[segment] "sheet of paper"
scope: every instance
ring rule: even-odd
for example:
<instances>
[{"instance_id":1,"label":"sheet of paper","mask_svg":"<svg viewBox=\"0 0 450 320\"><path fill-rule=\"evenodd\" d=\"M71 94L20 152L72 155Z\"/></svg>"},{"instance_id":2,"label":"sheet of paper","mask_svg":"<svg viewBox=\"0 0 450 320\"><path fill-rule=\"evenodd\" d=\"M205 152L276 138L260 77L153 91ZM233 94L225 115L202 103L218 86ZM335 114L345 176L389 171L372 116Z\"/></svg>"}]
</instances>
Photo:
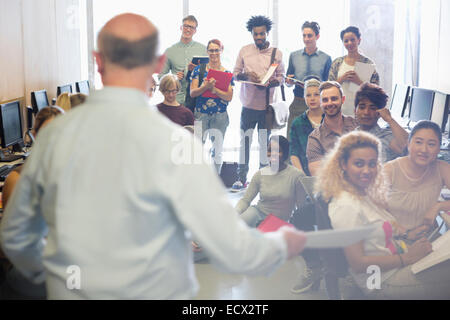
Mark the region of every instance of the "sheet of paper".
<instances>
[{"instance_id":1,"label":"sheet of paper","mask_svg":"<svg viewBox=\"0 0 450 320\"><path fill-rule=\"evenodd\" d=\"M413 264L411 267L412 272L415 274L427 269L446 260L450 259L450 232L446 232L445 234L440 237L432 243L432 247L433 251L425 257Z\"/></svg>"},{"instance_id":2,"label":"sheet of paper","mask_svg":"<svg viewBox=\"0 0 450 320\"><path fill-rule=\"evenodd\" d=\"M301 87L304 87L304 81L301 81L297 79L290 77L285 77L285 79L289 79L294 82L298 83Z\"/></svg>"},{"instance_id":3,"label":"sheet of paper","mask_svg":"<svg viewBox=\"0 0 450 320\"><path fill-rule=\"evenodd\" d=\"M238 81L242 83L247 83L255 85L265 86L266 84L272 76L278 65L279 64L272 64L269 68L267 72L264 76L259 83L248 81Z\"/></svg>"},{"instance_id":4,"label":"sheet of paper","mask_svg":"<svg viewBox=\"0 0 450 320\"><path fill-rule=\"evenodd\" d=\"M372 231L375 229L375 225L349 229L342 229L326 230L307 232L305 233L307 237L306 248L339 248L346 247L350 245L358 242L371 236Z\"/></svg>"},{"instance_id":5,"label":"sheet of paper","mask_svg":"<svg viewBox=\"0 0 450 320\"><path fill-rule=\"evenodd\" d=\"M356 62L354 71L358 74L359 78L364 82L370 82L370 79L372 75L375 70L375 65L366 63ZM355 92L359 89L358 85L352 82L351 82L349 86L349 90L353 92Z\"/></svg>"}]
</instances>

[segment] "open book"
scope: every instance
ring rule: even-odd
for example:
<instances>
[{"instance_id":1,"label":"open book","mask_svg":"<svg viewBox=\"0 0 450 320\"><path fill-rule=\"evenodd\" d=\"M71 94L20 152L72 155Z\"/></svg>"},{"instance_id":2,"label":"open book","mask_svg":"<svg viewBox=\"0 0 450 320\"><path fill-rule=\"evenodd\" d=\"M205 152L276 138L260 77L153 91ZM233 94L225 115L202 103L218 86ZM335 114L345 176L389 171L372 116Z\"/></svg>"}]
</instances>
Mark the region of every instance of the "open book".
<instances>
[{"instance_id":1,"label":"open book","mask_svg":"<svg viewBox=\"0 0 450 320\"><path fill-rule=\"evenodd\" d=\"M264 76L259 83L249 81L239 80L239 82L243 83L247 83L255 85L265 86L269 80L272 76L278 65L279 64L272 64L269 68L267 72Z\"/></svg>"},{"instance_id":2,"label":"open book","mask_svg":"<svg viewBox=\"0 0 450 320\"><path fill-rule=\"evenodd\" d=\"M418 273L440 263L450 259L450 232L446 232L446 233L433 242L432 245L433 251L425 257L415 263L411 267L411 269L414 274Z\"/></svg>"}]
</instances>

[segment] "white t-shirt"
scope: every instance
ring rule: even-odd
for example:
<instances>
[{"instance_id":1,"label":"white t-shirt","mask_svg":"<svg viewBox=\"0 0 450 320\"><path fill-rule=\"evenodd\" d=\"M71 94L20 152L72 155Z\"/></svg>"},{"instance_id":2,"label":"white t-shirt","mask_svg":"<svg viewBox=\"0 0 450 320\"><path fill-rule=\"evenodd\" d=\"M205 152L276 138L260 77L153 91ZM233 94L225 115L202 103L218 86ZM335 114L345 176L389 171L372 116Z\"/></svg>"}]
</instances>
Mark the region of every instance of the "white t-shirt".
<instances>
[{"instance_id":1,"label":"white t-shirt","mask_svg":"<svg viewBox=\"0 0 450 320\"><path fill-rule=\"evenodd\" d=\"M349 193L344 191L337 198L333 198L329 205L329 215L333 229L338 229L358 227L373 224L378 225L370 237L364 241L364 254L367 256L372 256L391 255L392 253L388 246L387 239L383 226L385 222L390 223L396 219L390 213L374 204L367 196L361 199ZM367 291L367 278L372 274L362 273L356 274L350 269L349 271L360 288ZM388 271L381 271L381 283L394 274L399 268L395 268Z\"/></svg>"}]
</instances>

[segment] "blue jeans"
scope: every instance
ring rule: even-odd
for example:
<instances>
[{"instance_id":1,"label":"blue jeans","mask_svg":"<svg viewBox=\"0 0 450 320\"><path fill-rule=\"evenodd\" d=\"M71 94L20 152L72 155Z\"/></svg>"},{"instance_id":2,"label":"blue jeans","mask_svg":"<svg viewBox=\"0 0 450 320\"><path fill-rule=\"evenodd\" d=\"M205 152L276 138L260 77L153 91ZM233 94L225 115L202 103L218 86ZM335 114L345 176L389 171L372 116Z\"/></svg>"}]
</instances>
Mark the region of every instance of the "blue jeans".
<instances>
[{"instance_id":1,"label":"blue jeans","mask_svg":"<svg viewBox=\"0 0 450 320\"><path fill-rule=\"evenodd\" d=\"M239 180L244 184L247 180L247 176L249 169L249 162L250 148L252 141L253 131L257 124L258 128L258 135L260 159L260 168L268 164L267 153L267 147L270 131L266 129L266 118L265 120L266 110L255 110L247 108L244 105L241 112L240 129L240 158L238 166L238 172Z\"/></svg>"},{"instance_id":2,"label":"blue jeans","mask_svg":"<svg viewBox=\"0 0 450 320\"><path fill-rule=\"evenodd\" d=\"M213 145L211 151L211 155L214 161L214 163L217 173L220 174L221 169L223 161L222 156L224 139L226 130L229 124L229 119L227 111L220 113L208 114L195 111L195 120L201 122L202 142L205 143L208 136L211 141Z\"/></svg>"}]
</instances>

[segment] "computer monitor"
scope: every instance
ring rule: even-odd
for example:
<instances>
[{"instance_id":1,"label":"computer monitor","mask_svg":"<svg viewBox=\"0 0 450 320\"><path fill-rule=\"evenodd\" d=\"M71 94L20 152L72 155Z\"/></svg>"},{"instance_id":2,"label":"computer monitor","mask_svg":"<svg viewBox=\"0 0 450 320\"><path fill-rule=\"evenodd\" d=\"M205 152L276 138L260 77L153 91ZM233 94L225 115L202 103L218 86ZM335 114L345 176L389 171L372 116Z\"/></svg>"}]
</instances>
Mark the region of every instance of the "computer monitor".
<instances>
[{"instance_id":1,"label":"computer monitor","mask_svg":"<svg viewBox=\"0 0 450 320\"><path fill-rule=\"evenodd\" d=\"M72 93L72 86L71 84L67 84L67 85L58 86L57 89L57 97L62 93L68 92L66 93Z\"/></svg>"},{"instance_id":2,"label":"computer monitor","mask_svg":"<svg viewBox=\"0 0 450 320\"><path fill-rule=\"evenodd\" d=\"M402 84L396 84L393 95L391 100L390 111L392 116L395 120L399 121L406 115L405 112L408 102L409 94L410 90L410 86L409 86Z\"/></svg>"},{"instance_id":3,"label":"computer monitor","mask_svg":"<svg viewBox=\"0 0 450 320\"><path fill-rule=\"evenodd\" d=\"M75 83L76 89L76 90L78 93L82 93L88 95L89 95L90 85L88 80L83 80L85 81L80 81Z\"/></svg>"},{"instance_id":4,"label":"computer monitor","mask_svg":"<svg viewBox=\"0 0 450 320\"><path fill-rule=\"evenodd\" d=\"M33 111L34 113L38 113L41 109L47 106L49 106L49 101L48 99L46 90L39 90L41 91L37 91L31 92L31 100Z\"/></svg>"},{"instance_id":5,"label":"computer monitor","mask_svg":"<svg viewBox=\"0 0 450 320\"><path fill-rule=\"evenodd\" d=\"M447 102L448 104L449 95L445 94L446 93L438 92L436 91L434 95L433 108L432 106L431 121L432 121L436 123L440 126L442 132L446 131L445 130L446 125L448 116L448 107Z\"/></svg>"},{"instance_id":6,"label":"computer monitor","mask_svg":"<svg viewBox=\"0 0 450 320\"><path fill-rule=\"evenodd\" d=\"M435 91L427 89L419 88L411 88L411 97L409 117L410 121L408 126L412 129L417 122L421 120L430 120L433 106L434 96Z\"/></svg>"},{"instance_id":7,"label":"computer monitor","mask_svg":"<svg viewBox=\"0 0 450 320\"><path fill-rule=\"evenodd\" d=\"M0 129L1 147L4 148L20 143L23 144L22 118L21 116L20 101L15 101L7 103L0 105Z\"/></svg>"}]
</instances>

